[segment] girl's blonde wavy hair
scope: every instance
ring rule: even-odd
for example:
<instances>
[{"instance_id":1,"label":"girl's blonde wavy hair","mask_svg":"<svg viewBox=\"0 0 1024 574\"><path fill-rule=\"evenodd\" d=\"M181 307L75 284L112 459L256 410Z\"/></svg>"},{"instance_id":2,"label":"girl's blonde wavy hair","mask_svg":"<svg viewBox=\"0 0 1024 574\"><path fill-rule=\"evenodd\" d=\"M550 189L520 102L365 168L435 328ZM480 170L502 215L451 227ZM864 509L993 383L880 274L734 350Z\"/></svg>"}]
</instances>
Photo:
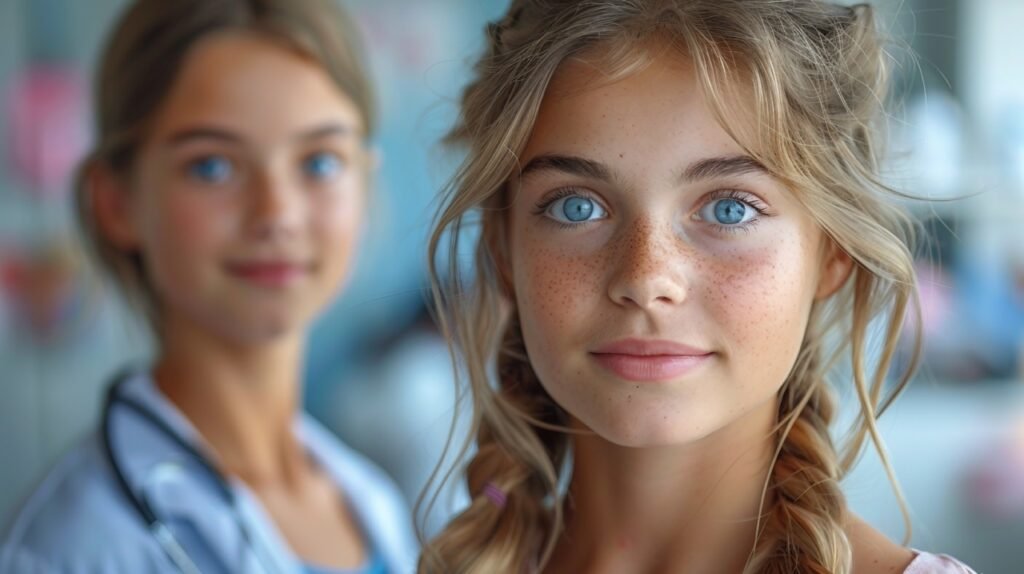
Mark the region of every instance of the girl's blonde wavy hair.
<instances>
[{"instance_id":1,"label":"girl's blonde wavy hair","mask_svg":"<svg viewBox=\"0 0 1024 574\"><path fill-rule=\"evenodd\" d=\"M836 296L812 309L799 356L780 390L775 454L765 487L755 541L745 573L848 573L851 567L851 547L845 531L847 513L840 483L869 440L878 450L901 505L909 539L909 519L876 426L876 419L905 386L916 362L916 347L908 370L883 394L906 311L917 304L911 244L916 226L892 201L895 192L880 182L878 139L887 91L886 53L869 5L839 6L811 0L513 0L505 17L488 27L489 48L476 66L476 78L463 93L460 118L448 140L465 148L467 156L447 188L430 243L432 279L440 323L465 371L472 398L476 450L465 472L473 503L423 549L420 573L517 573L545 567L562 526L560 484L570 443L566 414L542 388L527 358L514 301L501 279L508 198L505 185L519 168L518 157L530 135L548 84L564 61L598 50L613 68L612 79L639 69L650 56L651 40L665 40L693 61L698 79L721 124L796 195L828 237L854 261L852 274ZM825 376L848 353L860 412L841 452L828 434L835 402ZM749 92L758 131L743 138L725 110L737 87ZM868 365L867 335L877 319L885 330L882 351L873 368ZM500 509L481 492L488 482L507 492L507 505ZM460 264L465 242L476 243L472 269L468 274ZM478 224L480 236L464 233Z\"/></svg>"}]
</instances>

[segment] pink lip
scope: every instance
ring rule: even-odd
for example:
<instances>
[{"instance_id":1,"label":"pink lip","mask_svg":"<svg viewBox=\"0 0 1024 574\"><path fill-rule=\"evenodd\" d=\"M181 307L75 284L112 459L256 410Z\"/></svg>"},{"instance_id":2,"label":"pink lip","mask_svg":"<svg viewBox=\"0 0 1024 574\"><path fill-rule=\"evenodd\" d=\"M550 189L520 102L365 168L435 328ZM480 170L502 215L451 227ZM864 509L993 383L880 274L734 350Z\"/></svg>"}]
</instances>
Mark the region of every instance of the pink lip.
<instances>
[{"instance_id":1,"label":"pink lip","mask_svg":"<svg viewBox=\"0 0 1024 574\"><path fill-rule=\"evenodd\" d=\"M669 341L633 339L625 339L606 344L590 352L595 360L603 367L623 379L640 382L649 382L666 381L680 377L702 366L714 356L712 352Z\"/></svg>"},{"instance_id":2,"label":"pink lip","mask_svg":"<svg viewBox=\"0 0 1024 574\"><path fill-rule=\"evenodd\" d=\"M227 268L229 273L246 281L265 287L278 288L288 286L308 273L309 266L287 261L258 261L254 262L239 262L228 264Z\"/></svg>"}]
</instances>

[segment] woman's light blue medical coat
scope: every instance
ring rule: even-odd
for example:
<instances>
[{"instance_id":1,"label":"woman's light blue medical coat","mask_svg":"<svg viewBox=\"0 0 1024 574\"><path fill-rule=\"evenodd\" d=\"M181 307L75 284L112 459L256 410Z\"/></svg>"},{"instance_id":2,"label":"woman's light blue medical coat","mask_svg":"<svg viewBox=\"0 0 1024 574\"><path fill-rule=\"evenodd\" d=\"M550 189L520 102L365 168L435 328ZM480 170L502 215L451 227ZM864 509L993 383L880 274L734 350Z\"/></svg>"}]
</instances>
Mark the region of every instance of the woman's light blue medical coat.
<instances>
[{"instance_id":1,"label":"woman's light blue medical coat","mask_svg":"<svg viewBox=\"0 0 1024 574\"><path fill-rule=\"evenodd\" d=\"M175 567L118 486L97 433L60 461L14 516L0 546L0 574L55 573L81 573L85 574L175 572ZM158 517L167 524L202 573L264 573L264 564L274 563L276 572L299 574L328 571L304 565L293 553L253 493L240 481L232 480L236 511L196 462L154 426L119 404L111 408L112 447L132 490L148 499ZM305 413L296 422L296 433L311 455L338 486L361 527L368 544L391 573L413 572L418 551L409 509L389 477L363 457L345 446ZM138 375L126 381L119 391L144 405L191 444L200 444L195 428L159 393L150 376ZM245 544L235 517L247 524L256 548ZM262 563L254 553L265 556Z\"/></svg>"}]
</instances>

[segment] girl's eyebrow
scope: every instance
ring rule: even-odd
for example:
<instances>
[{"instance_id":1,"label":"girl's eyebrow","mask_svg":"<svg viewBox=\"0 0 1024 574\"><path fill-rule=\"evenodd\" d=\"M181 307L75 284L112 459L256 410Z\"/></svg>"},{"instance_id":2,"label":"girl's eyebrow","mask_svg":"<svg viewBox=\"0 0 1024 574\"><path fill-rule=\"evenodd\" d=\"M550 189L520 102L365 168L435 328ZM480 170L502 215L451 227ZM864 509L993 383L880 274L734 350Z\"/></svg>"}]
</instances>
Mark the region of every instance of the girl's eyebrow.
<instances>
[{"instance_id":1,"label":"girl's eyebrow","mask_svg":"<svg viewBox=\"0 0 1024 574\"><path fill-rule=\"evenodd\" d=\"M703 180L754 173L765 175L771 175L769 170L760 162L745 153L731 156L710 157L698 160L687 166L680 174L679 180L685 183L691 183ZM576 156L555 154L543 154L533 158L521 169L519 176L521 180L533 172L549 170L557 171L610 183L613 179L612 170L603 163Z\"/></svg>"},{"instance_id":2,"label":"girl's eyebrow","mask_svg":"<svg viewBox=\"0 0 1024 574\"><path fill-rule=\"evenodd\" d=\"M691 183L703 180L754 173L762 175L771 175L770 171L760 162L747 154L737 154L739 155L706 158L692 163L681 173L680 180L686 183Z\"/></svg>"},{"instance_id":3,"label":"girl's eyebrow","mask_svg":"<svg viewBox=\"0 0 1024 574\"><path fill-rule=\"evenodd\" d=\"M201 125L182 129L172 133L165 138L165 146L172 147L197 140L218 140L225 143L240 144L244 142L244 138L239 134L229 129L213 125ZM305 141L334 136L347 137L355 135L358 131L355 127L346 123L331 121L303 130L291 138L297 141Z\"/></svg>"},{"instance_id":4,"label":"girl's eyebrow","mask_svg":"<svg viewBox=\"0 0 1024 574\"><path fill-rule=\"evenodd\" d=\"M534 172L550 170L557 171L588 178L608 182L612 180L611 171L602 163L575 156L552 154L544 154L532 158L520 172L519 177L522 179Z\"/></svg>"}]
</instances>

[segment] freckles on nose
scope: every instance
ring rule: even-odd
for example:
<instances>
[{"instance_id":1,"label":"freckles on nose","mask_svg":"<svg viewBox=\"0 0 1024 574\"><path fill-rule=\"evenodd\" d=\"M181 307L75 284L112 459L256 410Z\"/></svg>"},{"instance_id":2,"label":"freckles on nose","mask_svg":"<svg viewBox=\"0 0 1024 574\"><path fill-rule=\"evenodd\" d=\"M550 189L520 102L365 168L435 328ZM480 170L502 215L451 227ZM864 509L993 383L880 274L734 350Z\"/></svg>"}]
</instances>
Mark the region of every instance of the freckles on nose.
<instances>
[{"instance_id":1,"label":"freckles on nose","mask_svg":"<svg viewBox=\"0 0 1024 574\"><path fill-rule=\"evenodd\" d=\"M645 276L664 269L665 265L670 264L673 258L683 256L671 248L672 244L677 241L675 232L671 230L659 230L656 225L648 221L640 221L633 226L624 241L615 242L614 256L625 264L632 276Z\"/></svg>"}]
</instances>

